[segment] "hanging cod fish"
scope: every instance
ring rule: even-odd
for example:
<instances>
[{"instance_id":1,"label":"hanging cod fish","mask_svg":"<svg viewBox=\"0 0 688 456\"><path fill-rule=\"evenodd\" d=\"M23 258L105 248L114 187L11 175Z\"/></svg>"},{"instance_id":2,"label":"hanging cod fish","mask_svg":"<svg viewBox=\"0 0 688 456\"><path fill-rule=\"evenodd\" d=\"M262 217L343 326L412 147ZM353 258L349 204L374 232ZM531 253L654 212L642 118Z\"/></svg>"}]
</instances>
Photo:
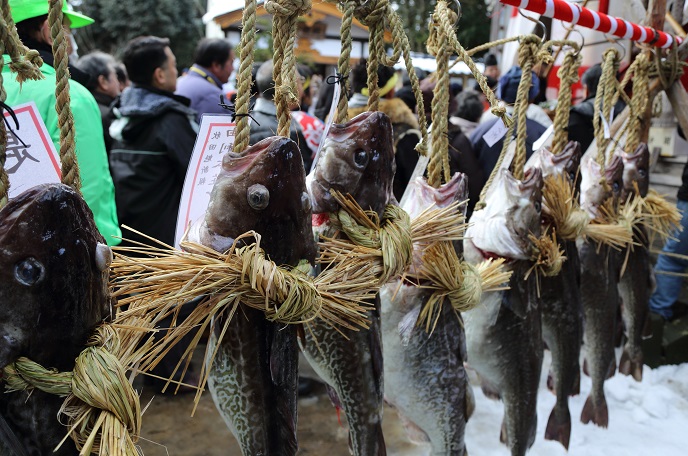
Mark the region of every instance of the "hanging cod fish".
<instances>
[{"instance_id":1,"label":"hanging cod fish","mask_svg":"<svg viewBox=\"0 0 688 456\"><path fill-rule=\"evenodd\" d=\"M523 456L534 441L536 429L536 403L543 353L540 313L536 300L535 279L528 276L532 245L528 235L540 236L542 174L537 168L527 171L523 181L516 180L507 169L501 169L486 194L484 208L473 213L464 243L464 259L474 264L496 257L508 259L505 268L513 270L508 290L484 293L480 305L464 314L469 365L479 373L485 392L502 398L505 410L501 438L514 456Z\"/></svg>"},{"instance_id":2,"label":"hanging cod fish","mask_svg":"<svg viewBox=\"0 0 688 456\"><path fill-rule=\"evenodd\" d=\"M368 312L370 326L368 330L353 331L345 329L336 329L320 320L309 323L305 329L305 340L301 347L305 357L316 372L328 385L336 406L344 409L349 427L349 446L355 456L381 456L387 454L381 426L383 403L383 376L379 297L375 297L375 310ZM313 207L313 232L331 237L334 233L327 214L337 212L340 207L329 191L336 190L344 194L350 194L363 209L373 211L381 216L386 206L394 201L392 186L395 168L391 121L382 112L364 112L345 124L333 124L323 146L319 160L307 180Z\"/></svg>"},{"instance_id":3,"label":"hanging cod fish","mask_svg":"<svg viewBox=\"0 0 688 456\"><path fill-rule=\"evenodd\" d=\"M627 258L624 272L619 281L618 287L621 300L622 318L627 338L619 364L619 372L626 375L632 375L635 380L641 381L643 365L642 338L649 330L649 300L655 286L648 247L648 234L645 228L641 226L634 226L634 239L639 245L634 246L626 251ZM643 198L647 195L649 187L649 151L646 144L641 143L632 154L621 153L624 168L623 175L623 189L621 198L622 202L630 202L630 198Z\"/></svg>"},{"instance_id":4,"label":"hanging cod fish","mask_svg":"<svg viewBox=\"0 0 688 456\"><path fill-rule=\"evenodd\" d=\"M579 361L582 336L582 312L579 289L579 264L575 240L559 241L567 258L559 274L551 277L545 276L540 278L539 291L543 338L552 355L552 370L548 377L548 385L557 397L557 401L550 415L545 432L546 439L559 441L568 449L571 431L571 419L567 397L578 394L580 387L580 368ZM545 181L566 176L563 182L575 185L581 158L580 144L571 140L560 154L555 155L545 148L536 151L525 165L525 169L536 168L541 171ZM547 221L547 210L545 206L543 220Z\"/></svg>"},{"instance_id":5,"label":"hanging cod fish","mask_svg":"<svg viewBox=\"0 0 688 456\"><path fill-rule=\"evenodd\" d=\"M449 304L449 299L445 297L435 323L430 332L426 331L425 325L418 324L421 313L434 291L430 289L393 281L382 288L380 293L386 400L396 408L411 440L429 442L432 448L432 455L460 456L465 454L464 436L466 423L474 407L474 400L464 366L466 358L466 344L461 315ZM406 200L404 208L412 218L433 205L442 209L457 201L465 201L468 194L467 177L457 172L450 181L438 189L432 187L421 177L409 183L410 197ZM417 269L421 252L416 252L411 270ZM461 259L462 243L454 243Z\"/></svg>"},{"instance_id":6,"label":"hanging cod fish","mask_svg":"<svg viewBox=\"0 0 688 456\"><path fill-rule=\"evenodd\" d=\"M592 378L592 388L581 414L581 422L586 423L591 421L599 426L608 427L608 411L603 386L606 379L614 374L616 367L614 347L619 299L617 284L620 270L618 254L606 245L598 245L594 242L580 238L576 241L578 249L581 273L580 280L580 289L581 301L584 313L584 342L586 354L583 371ZM622 179L623 161L616 154L604 169L587 153L583 158L581 166L581 179L580 202L581 208L586 211L591 219L604 218L602 207L613 207L621 194L623 183Z\"/></svg>"},{"instance_id":7,"label":"hanging cod fish","mask_svg":"<svg viewBox=\"0 0 688 456\"><path fill-rule=\"evenodd\" d=\"M44 184L29 189L10 201L0 212L0 242L5 266L0 273L0 369L4 369L20 357L25 357L45 367L68 373L74 369L76 358L85 347L88 339L97 325L112 316L112 301L108 285L108 275L112 254L96 227L90 210L80 195L68 186L60 184ZM34 389L0 394L0 454L59 455L74 455L79 452L70 438L54 452L67 433L69 429L59 421L58 413L64 401L62 397ZM5 389L5 383L0 376L0 388Z\"/></svg>"},{"instance_id":8,"label":"hanging cod fish","mask_svg":"<svg viewBox=\"0 0 688 456\"><path fill-rule=\"evenodd\" d=\"M286 456L295 455L298 447L296 439L298 362L297 327L268 321L262 311L244 305L228 324L223 339L217 342L228 313L219 318L210 337L208 353L217 352L209 373L208 382L213 399L221 415L236 438L244 455ZM261 235L261 247L275 264L295 266L302 260L314 261L315 247L310 228L311 208L305 185L305 174L298 146L288 138L271 137L257 143L239 154L228 152L223 159L222 167L212 191L204 222L190 233L190 239L221 252L227 250L238 236L252 230Z\"/></svg>"}]
</instances>

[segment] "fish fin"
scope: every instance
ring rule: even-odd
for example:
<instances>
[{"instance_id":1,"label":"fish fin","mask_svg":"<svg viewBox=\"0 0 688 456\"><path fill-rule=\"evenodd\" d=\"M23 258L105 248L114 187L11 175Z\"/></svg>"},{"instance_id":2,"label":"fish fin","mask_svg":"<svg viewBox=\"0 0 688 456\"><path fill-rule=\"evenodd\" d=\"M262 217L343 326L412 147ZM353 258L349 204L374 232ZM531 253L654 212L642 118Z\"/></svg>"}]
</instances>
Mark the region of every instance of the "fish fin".
<instances>
[{"instance_id":1,"label":"fish fin","mask_svg":"<svg viewBox=\"0 0 688 456\"><path fill-rule=\"evenodd\" d=\"M545 432L545 439L548 440L558 441L568 450L570 441L571 429L571 418L568 406L565 410L565 413L557 413L556 405L550 415Z\"/></svg>"},{"instance_id":2,"label":"fish fin","mask_svg":"<svg viewBox=\"0 0 688 456\"><path fill-rule=\"evenodd\" d=\"M584 358L583 367L583 373L587 376L589 377L590 376L589 371L587 358Z\"/></svg>"},{"instance_id":3,"label":"fish fin","mask_svg":"<svg viewBox=\"0 0 688 456\"><path fill-rule=\"evenodd\" d=\"M479 375L480 381L480 385L484 395L489 398L495 400L499 400L501 397L499 390L483 377Z\"/></svg>"},{"instance_id":4,"label":"fish fin","mask_svg":"<svg viewBox=\"0 0 688 456\"><path fill-rule=\"evenodd\" d=\"M270 426L276 426L278 436L273 437L276 446L282 454L296 454L298 447L296 431L296 394L298 382L298 346L296 338L296 329L288 324L286 328L280 328L274 323L270 323L271 336L269 363L274 402L274 411Z\"/></svg>"},{"instance_id":5,"label":"fish fin","mask_svg":"<svg viewBox=\"0 0 688 456\"><path fill-rule=\"evenodd\" d=\"M575 396L580 394L580 390L581 378L580 370L576 370L575 377L570 394L570 396Z\"/></svg>"},{"instance_id":6,"label":"fish fin","mask_svg":"<svg viewBox=\"0 0 688 456\"><path fill-rule=\"evenodd\" d=\"M503 419L500 429L500 442L506 445L508 440L506 423L506 419Z\"/></svg>"},{"instance_id":7,"label":"fish fin","mask_svg":"<svg viewBox=\"0 0 688 456\"><path fill-rule=\"evenodd\" d=\"M608 379L612 378L615 374L617 370L617 364L615 356L611 361L609 367L607 374L606 379Z\"/></svg>"},{"instance_id":8,"label":"fish fin","mask_svg":"<svg viewBox=\"0 0 688 456\"><path fill-rule=\"evenodd\" d=\"M604 428L608 428L608 410L606 401L604 397L600 397L600 403L596 405L593 402L592 394L587 399L581 413L581 421L585 424L592 422L597 425Z\"/></svg>"},{"instance_id":9,"label":"fish fin","mask_svg":"<svg viewBox=\"0 0 688 456\"><path fill-rule=\"evenodd\" d=\"M397 410L397 414L402 425L409 440L415 444L430 443L430 439L426 432L422 429L415 423L407 417L399 410Z\"/></svg>"},{"instance_id":10,"label":"fish fin","mask_svg":"<svg viewBox=\"0 0 688 456\"><path fill-rule=\"evenodd\" d=\"M546 382L548 390L552 393L556 394L555 391L555 383L553 374L551 370L549 370L547 378L547 382Z\"/></svg>"},{"instance_id":11,"label":"fish fin","mask_svg":"<svg viewBox=\"0 0 688 456\"><path fill-rule=\"evenodd\" d=\"M624 375L631 376L638 382L642 381L642 369L643 365L642 360L642 352L639 354L640 358L639 360L633 360L627 348L624 348L619 364L619 372Z\"/></svg>"},{"instance_id":12,"label":"fish fin","mask_svg":"<svg viewBox=\"0 0 688 456\"><path fill-rule=\"evenodd\" d=\"M377 453L375 456L387 456L386 446L381 423L376 424L377 444Z\"/></svg>"},{"instance_id":13,"label":"fish fin","mask_svg":"<svg viewBox=\"0 0 688 456\"><path fill-rule=\"evenodd\" d=\"M406 347L409 343L414 329L420 314L421 304L413 308L402 318L398 324L398 330L402 345Z\"/></svg>"},{"instance_id":14,"label":"fish fin","mask_svg":"<svg viewBox=\"0 0 688 456\"><path fill-rule=\"evenodd\" d=\"M526 281L519 279L514 279L518 282L515 285L513 277L510 283L510 289L503 293L502 298L502 305L508 308L521 319L525 319L529 310L531 307L528 291L529 287L523 286Z\"/></svg>"},{"instance_id":15,"label":"fish fin","mask_svg":"<svg viewBox=\"0 0 688 456\"><path fill-rule=\"evenodd\" d=\"M371 358L371 363L375 380L376 394L381 408L384 396L383 379L383 355L381 338L380 317L379 318L379 311L377 317L373 317L376 321L371 321L371 329L368 331L369 347ZM380 308L379 294L376 300L376 309Z\"/></svg>"},{"instance_id":16,"label":"fish fin","mask_svg":"<svg viewBox=\"0 0 688 456\"><path fill-rule=\"evenodd\" d=\"M475 394L471 385L467 381L465 384L465 392L466 390L464 405L465 403L465 408L464 413L466 423L474 412L476 405Z\"/></svg>"}]
</instances>

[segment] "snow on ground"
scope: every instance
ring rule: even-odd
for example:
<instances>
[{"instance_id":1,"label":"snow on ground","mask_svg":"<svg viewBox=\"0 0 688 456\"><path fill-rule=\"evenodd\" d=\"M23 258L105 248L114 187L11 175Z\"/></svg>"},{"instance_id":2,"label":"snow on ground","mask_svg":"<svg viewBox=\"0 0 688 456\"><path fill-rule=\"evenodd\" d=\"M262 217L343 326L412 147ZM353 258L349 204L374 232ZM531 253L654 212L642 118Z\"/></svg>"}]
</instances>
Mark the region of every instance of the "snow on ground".
<instances>
[{"instance_id":1,"label":"snow on ground","mask_svg":"<svg viewBox=\"0 0 688 456\"><path fill-rule=\"evenodd\" d=\"M569 402L572 418L572 427L570 447L568 453L560 443L544 440L544 433L548 418L555 401L555 396L547 390L545 382L551 359L546 351L542 374L541 387L538 396L538 419L536 440L528 456L626 456L634 454L665 456L688 456L688 364L661 367L654 369L644 366L642 383L636 382L633 378L618 374L605 382L605 391L609 412L609 429L604 429L591 424L584 425L580 421L580 414L591 387L590 377L581 375L581 394L570 398ZM508 449L498 441L503 412L503 403L485 397L479 387L475 385L476 409L467 426L466 433L467 452L472 456L510 456Z\"/></svg>"}]
</instances>

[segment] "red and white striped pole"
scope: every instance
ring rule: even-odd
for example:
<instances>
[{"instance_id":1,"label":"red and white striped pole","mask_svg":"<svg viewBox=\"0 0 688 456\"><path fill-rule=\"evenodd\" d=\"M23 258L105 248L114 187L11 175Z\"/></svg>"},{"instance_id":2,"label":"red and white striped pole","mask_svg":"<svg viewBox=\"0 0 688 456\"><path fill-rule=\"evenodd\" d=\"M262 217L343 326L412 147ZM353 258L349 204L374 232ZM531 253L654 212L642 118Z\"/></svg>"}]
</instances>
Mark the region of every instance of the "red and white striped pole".
<instances>
[{"instance_id":1,"label":"red and white striped pole","mask_svg":"<svg viewBox=\"0 0 688 456\"><path fill-rule=\"evenodd\" d=\"M625 39L629 39L636 42L646 43L656 47L665 48L671 47L674 43L681 44L682 38L651 28L635 24L621 18L609 16L579 5L562 0L500 0L501 3L534 12L550 18L556 19L616 36Z\"/></svg>"}]
</instances>

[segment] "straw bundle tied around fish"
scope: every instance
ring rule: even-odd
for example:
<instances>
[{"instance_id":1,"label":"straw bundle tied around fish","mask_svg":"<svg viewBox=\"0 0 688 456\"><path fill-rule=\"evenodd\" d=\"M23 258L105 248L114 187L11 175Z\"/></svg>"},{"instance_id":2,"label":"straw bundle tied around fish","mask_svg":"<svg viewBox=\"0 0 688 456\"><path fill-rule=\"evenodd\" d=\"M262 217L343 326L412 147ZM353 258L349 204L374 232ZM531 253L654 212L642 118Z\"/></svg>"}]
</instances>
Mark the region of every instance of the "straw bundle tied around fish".
<instances>
[{"instance_id":1,"label":"straw bundle tied around fish","mask_svg":"<svg viewBox=\"0 0 688 456\"><path fill-rule=\"evenodd\" d=\"M394 205L387 205L381 221L375 212L363 210L354 199L332 190L332 194L341 207L340 212L331 215L331 220L349 239L321 237L321 252L319 261L324 264L340 261L346 259L377 272L380 286L393 278L402 275L411 264L413 253L413 244L418 242L428 244L435 242L462 240L465 229L464 217L459 208L461 203L457 202L444 208L428 208L412 221L404 210Z\"/></svg>"},{"instance_id":2,"label":"straw bundle tied around fish","mask_svg":"<svg viewBox=\"0 0 688 456\"><path fill-rule=\"evenodd\" d=\"M605 244L617 249L623 248L633 242L632 231L627 223L620 223L612 217L606 217L602 220L591 220L579 205L578 199L574 197L572 185L567 177L563 175L549 176L545 179L543 193L543 210L551 226L555 228L558 238L563 241L574 240L578 237L583 236L591 239L599 244Z\"/></svg>"},{"instance_id":3,"label":"straw bundle tied around fish","mask_svg":"<svg viewBox=\"0 0 688 456\"><path fill-rule=\"evenodd\" d=\"M420 287L434 290L421 312L417 323L418 327L423 325L428 333L433 333L441 314L441 307L446 299L456 312L465 312L472 309L480 303L483 293L487 292L504 290L508 288L507 284L513 271L504 271L503 264L506 259L488 260L475 265L460 260L452 243L445 241L423 246L422 261L416 272L411 272L406 276L407 280L418 281Z\"/></svg>"},{"instance_id":4,"label":"straw bundle tied around fish","mask_svg":"<svg viewBox=\"0 0 688 456\"><path fill-rule=\"evenodd\" d=\"M7 392L36 389L66 398L59 414L68 417L68 433L55 449L59 449L68 437L72 437L81 455L94 454L124 456L139 456L136 446L141 428L141 411L138 397L126 375L127 369L136 364L151 347L149 342L139 343L150 328L149 321L130 320L131 326L121 327L111 324L100 325L87 344L87 348L78 356L73 372L58 372L53 369L48 369L24 357L9 365L2 371Z\"/></svg>"}]
</instances>

